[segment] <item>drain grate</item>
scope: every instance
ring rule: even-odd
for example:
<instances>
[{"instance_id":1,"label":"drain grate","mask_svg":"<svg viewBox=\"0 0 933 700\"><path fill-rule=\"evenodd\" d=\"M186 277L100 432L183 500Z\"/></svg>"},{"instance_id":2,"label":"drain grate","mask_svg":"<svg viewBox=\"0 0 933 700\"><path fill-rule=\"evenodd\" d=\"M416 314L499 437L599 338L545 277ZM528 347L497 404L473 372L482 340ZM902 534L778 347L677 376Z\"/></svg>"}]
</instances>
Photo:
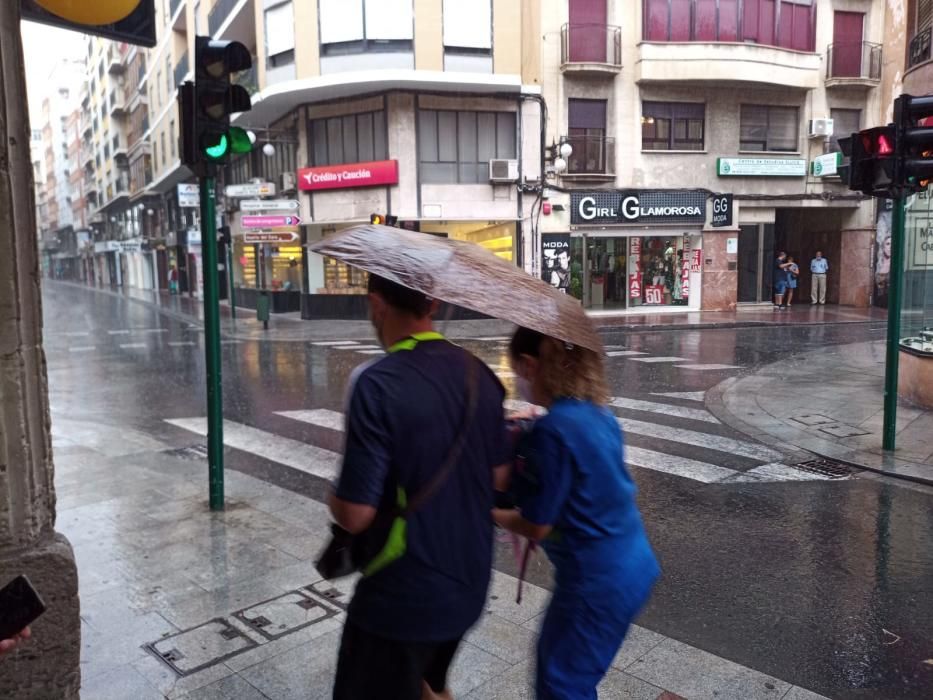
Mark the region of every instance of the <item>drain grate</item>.
<instances>
[{"instance_id":1,"label":"drain grate","mask_svg":"<svg viewBox=\"0 0 933 700\"><path fill-rule=\"evenodd\" d=\"M832 479L841 479L852 475L853 469L850 465L830 459L820 458L804 461L793 466L798 469L823 476Z\"/></svg>"},{"instance_id":2,"label":"drain grate","mask_svg":"<svg viewBox=\"0 0 933 700\"><path fill-rule=\"evenodd\" d=\"M196 444L184 447L165 450L165 454L167 454L190 460L206 460L208 456L207 446L204 444Z\"/></svg>"}]
</instances>

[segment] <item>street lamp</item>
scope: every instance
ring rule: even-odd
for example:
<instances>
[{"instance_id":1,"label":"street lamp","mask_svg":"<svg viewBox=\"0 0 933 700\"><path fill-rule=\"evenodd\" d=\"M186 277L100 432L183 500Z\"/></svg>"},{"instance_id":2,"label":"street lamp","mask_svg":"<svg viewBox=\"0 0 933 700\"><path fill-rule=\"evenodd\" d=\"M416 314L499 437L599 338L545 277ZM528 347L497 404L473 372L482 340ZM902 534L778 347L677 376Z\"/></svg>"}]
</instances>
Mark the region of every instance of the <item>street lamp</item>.
<instances>
[{"instance_id":1,"label":"street lamp","mask_svg":"<svg viewBox=\"0 0 933 700\"><path fill-rule=\"evenodd\" d=\"M274 145L271 143L267 143L262 147L263 154L267 157L273 157L276 152Z\"/></svg>"}]
</instances>

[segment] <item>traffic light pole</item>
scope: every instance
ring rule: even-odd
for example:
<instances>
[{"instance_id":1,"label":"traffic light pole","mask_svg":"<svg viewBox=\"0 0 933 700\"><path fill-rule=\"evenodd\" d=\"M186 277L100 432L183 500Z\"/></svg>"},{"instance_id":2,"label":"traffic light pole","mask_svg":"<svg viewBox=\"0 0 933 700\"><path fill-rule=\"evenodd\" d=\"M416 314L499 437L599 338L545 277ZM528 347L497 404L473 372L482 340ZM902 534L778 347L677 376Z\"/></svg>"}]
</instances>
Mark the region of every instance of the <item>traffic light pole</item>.
<instances>
[{"instance_id":1,"label":"traffic light pole","mask_svg":"<svg viewBox=\"0 0 933 700\"><path fill-rule=\"evenodd\" d=\"M901 312L904 264L905 230L905 200L903 196L894 199L892 222L891 251L888 294L888 312L883 415L882 448L887 451L894 451L896 443L896 419L898 395L898 379Z\"/></svg>"},{"instance_id":2,"label":"traffic light pole","mask_svg":"<svg viewBox=\"0 0 933 700\"><path fill-rule=\"evenodd\" d=\"M202 257L203 263L205 352L207 383L207 439L209 471L209 502L211 511L224 510L223 431L219 304L218 253L216 223L216 205L215 178L211 176L201 176L200 182L201 221L202 225Z\"/></svg>"}]
</instances>

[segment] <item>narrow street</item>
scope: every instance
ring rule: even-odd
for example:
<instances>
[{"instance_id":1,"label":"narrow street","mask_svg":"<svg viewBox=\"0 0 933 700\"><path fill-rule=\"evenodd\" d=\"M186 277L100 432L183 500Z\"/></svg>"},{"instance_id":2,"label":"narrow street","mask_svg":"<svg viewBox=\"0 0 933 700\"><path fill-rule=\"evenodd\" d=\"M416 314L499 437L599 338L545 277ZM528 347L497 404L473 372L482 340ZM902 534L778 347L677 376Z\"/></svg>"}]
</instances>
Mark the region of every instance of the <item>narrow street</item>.
<instances>
[{"instance_id":1,"label":"narrow street","mask_svg":"<svg viewBox=\"0 0 933 700\"><path fill-rule=\"evenodd\" d=\"M882 323L637 332L602 331L608 352L613 408L625 428L630 469L640 488L640 505L665 573L623 654L631 654L620 675L676 692L695 682L688 659L671 647L678 643L782 681L783 685L720 693L730 697L791 697L788 683L832 698L928 698L933 671L933 610L927 600L933 575L933 553L926 540L933 525L933 488L863 473L836 480L795 469L792 456L726 426L704 406L704 395L719 383L824 346L862 342L884 337ZM153 685L169 671L139 647L274 597L269 586L237 587L262 573L270 581L317 580L312 561L326 533L323 499L340 461L343 389L353 367L382 354L375 341L337 333L327 339L280 341L224 339L223 367L228 510L210 518L206 506L208 466L198 450L205 443L203 337L198 324L160 313L154 306L49 281L44 285L44 313L58 491L58 529L73 541L80 574L86 655L82 662L85 690L130 663ZM460 322L449 334L484 359L513 392L504 343L508 330L471 334L469 322ZM517 572L509 544L501 543L491 606L493 612L515 593L505 582ZM293 697L267 689L232 660L201 671L231 685L233 669L269 697ZM542 603L533 591L550 587L550 573L543 555L531 564L529 606ZM530 653L533 608L512 608ZM123 628L140 637L94 646ZM464 685L476 697L519 697L487 693L475 682ZM185 544L209 531L214 549ZM142 571L164 575L158 586L144 585ZM693 661L709 671L711 663L699 655ZM216 539L230 528L231 541Z\"/></svg>"}]
</instances>

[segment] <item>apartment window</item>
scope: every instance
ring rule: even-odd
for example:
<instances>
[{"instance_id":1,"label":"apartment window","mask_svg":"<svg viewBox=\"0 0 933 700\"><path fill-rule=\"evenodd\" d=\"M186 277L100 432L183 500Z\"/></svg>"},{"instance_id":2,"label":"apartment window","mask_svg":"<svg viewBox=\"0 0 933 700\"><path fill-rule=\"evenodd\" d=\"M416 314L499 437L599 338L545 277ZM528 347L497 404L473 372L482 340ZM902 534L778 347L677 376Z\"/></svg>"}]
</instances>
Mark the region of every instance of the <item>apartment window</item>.
<instances>
[{"instance_id":1,"label":"apartment window","mask_svg":"<svg viewBox=\"0 0 933 700\"><path fill-rule=\"evenodd\" d=\"M323 56L329 56L368 52L411 52L413 48L413 15L412 0L320 0L320 39Z\"/></svg>"},{"instance_id":2,"label":"apartment window","mask_svg":"<svg viewBox=\"0 0 933 700\"><path fill-rule=\"evenodd\" d=\"M831 109L830 116L833 121L833 135L830 140L830 152L842 151L838 143L838 138L845 138L860 130L861 115L861 111L856 109Z\"/></svg>"},{"instance_id":3,"label":"apartment window","mask_svg":"<svg viewBox=\"0 0 933 700\"><path fill-rule=\"evenodd\" d=\"M583 173L606 173L607 158L606 119L607 104L605 100L572 99L568 100L568 140L573 150L568 162L567 172L572 174Z\"/></svg>"},{"instance_id":4,"label":"apartment window","mask_svg":"<svg viewBox=\"0 0 933 700\"><path fill-rule=\"evenodd\" d=\"M311 125L311 136L313 147L313 161L315 166L383 160L387 158L385 122L385 111L378 111L314 120Z\"/></svg>"},{"instance_id":5,"label":"apartment window","mask_svg":"<svg viewBox=\"0 0 933 700\"><path fill-rule=\"evenodd\" d=\"M173 159L176 157L177 149L177 145L175 135L176 134L175 127L175 121L171 119L170 124L170 134L171 156Z\"/></svg>"},{"instance_id":6,"label":"apartment window","mask_svg":"<svg viewBox=\"0 0 933 700\"><path fill-rule=\"evenodd\" d=\"M99 64L98 71L98 75L101 80L103 79L104 71L104 64L102 60Z\"/></svg>"},{"instance_id":7,"label":"apartment window","mask_svg":"<svg viewBox=\"0 0 933 700\"><path fill-rule=\"evenodd\" d=\"M745 42L811 52L815 50L816 7L814 0L644 0L643 38L648 41L679 42L697 41L712 42Z\"/></svg>"},{"instance_id":8,"label":"apartment window","mask_svg":"<svg viewBox=\"0 0 933 700\"><path fill-rule=\"evenodd\" d=\"M172 70L171 61L171 56L169 52L167 52L165 63L166 91L166 95L171 95L173 90L172 82L174 75Z\"/></svg>"},{"instance_id":9,"label":"apartment window","mask_svg":"<svg viewBox=\"0 0 933 700\"><path fill-rule=\"evenodd\" d=\"M443 11L444 69L448 71L481 72L492 72L492 21L491 0L443 0Z\"/></svg>"},{"instance_id":10,"label":"apartment window","mask_svg":"<svg viewBox=\"0 0 933 700\"><path fill-rule=\"evenodd\" d=\"M110 155L110 148L109 144L104 144L104 160L109 159Z\"/></svg>"},{"instance_id":11,"label":"apartment window","mask_svg":"<svg viewBox=\"0 0 933 700\"><path fill-rule=\"evenodd\" d=\"M751 151L797 152L798 148L798 107L742 105L740 115L740 151Z\"/></svg>"},{"instance_id":12,"label":"apartment window","mask_svg":"<svg viewBox=\"0 0 933 700\"><path fill-rule=\"evenodd\" d=\"M705 125L705 105L697 103L673 103L644 101L642 107L642 150L681 150L702 151L704 147Z\"/></svg>"},{"instance_id":13,"label":"apartment window","mask_svg":"<svg viewBox=\"0 0 933 700\"><path fill-rule=\"evenodd\" d=\"M162 74L160 69L157 73L156 79L157 97L157 102L160 106L162 102L162 85L161 78Z\"/></svg>"},{"instance_id":14,"label":"apartment window","mask_svg":"<svg viewBox=\"0 0 933 700\"><path fill-rule=\"evenodd\" d=\"M160 133L160 143L162 155L162 162L163 168L166 164L166 148L165 133L164 131Z\"/></svg>"},{"instance_id":15,"label":"apartment window","mask_svg":"<svg viewBox=\"0 0 933 700\"><path fill-rule=\"evenodd\" d=\"M152 164L158 168L159 154L158 143L153 140L152 148L153 152L152 159Z\"/></svg>"},{"instance_id":16,"label":"apartment window","mask_svg":"<svg viewBox=\"0 0 933 700\"><path fill-rule=\"evenodd\" d=\"M96 166L99 171L101 167L101 158L99 154L98 153L95 157Z\"/></svg>"},{"instance_id":17,"label":"apartment window","mask_svg":"<svg viewBox=\"0 0 933 700\"><path fill-rule=\"evenodd\" d=\"M418 110L418 136L420 156L420 170L422 182L450 184L455 183L480 183L488 181L488 161L497 158L516 159L516 121L514 112L461 112L441 110Z\"/></svg>"},{"instance_id":18,"label":"apartment window","mask_svg":"<svg viewBox=\"0 0 933 700\"><path fill-rule=\"evenodd\" d=\"M112 140L112 144L115 152L119 147L119 135L115 135Z\"/></svg>"},{"instance_id":19,"label":"apartment window","mask_svg":"<svg viewBox=\"0 0 933 700\"><path fill-rule=\"evenodd\" d=\"M295 32L292 2L287 2L270 8L265 11L265 41L267 65L271 69L294 63L295 59L294 51L295 47Z\"/></svg>"}]
</instances>

